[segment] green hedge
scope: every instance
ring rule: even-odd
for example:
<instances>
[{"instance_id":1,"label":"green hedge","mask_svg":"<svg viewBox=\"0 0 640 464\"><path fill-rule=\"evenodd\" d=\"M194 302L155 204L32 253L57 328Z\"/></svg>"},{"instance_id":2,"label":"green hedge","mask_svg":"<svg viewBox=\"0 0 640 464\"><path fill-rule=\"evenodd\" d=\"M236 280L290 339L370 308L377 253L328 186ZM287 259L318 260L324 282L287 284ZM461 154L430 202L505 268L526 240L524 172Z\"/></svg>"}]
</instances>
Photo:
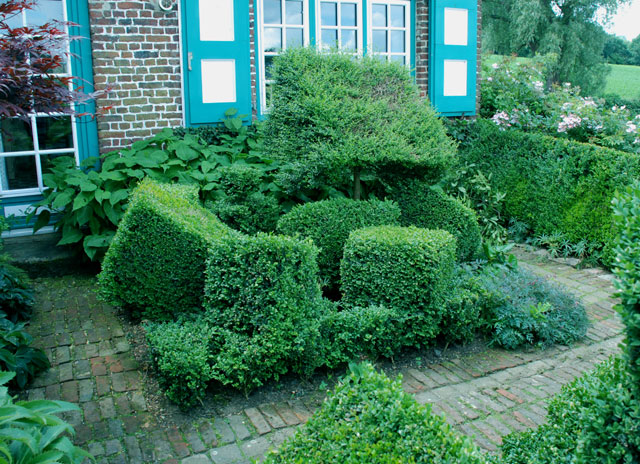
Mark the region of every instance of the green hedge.
<instances>
[{"instance_id":1,"label":"green hedge","mask_svg":"<svg viewBox=\"0 0 640 464\"><path fill-rule=\"evenodd\" d=\"M105 257L99 280L102 296L111 304L122 307L136 317L159 321L173 321L181 313L201 313L204 294L204 273L208 249L214 241L236 234L212 215L197 204L198 188L178 185L160 184L146 179L133 191L131 202Z\"/></svg>"},{"instance_id":2,"label":"green hedge","mask_svg":"<svg viewBox=\"0 0 640 464\"><path fill-rule=\"evenodd\" d=\"M547 424L541 426L537 429L504 437L502 464L545 464L568 463L584 464L601 463L640 463L640 403L635 401L631 393L632 385L624 364L620 359L610 359L589 373L562 388L562 392L550 401L548 409Z\"/></svg>"},{"instance_id":3,"label":"green hedge","mask_svg":"<svg viewBox=\"0 0 640 464\"><path fill-rule=\"evenodd\" d=\"M617 256L616 265L614 271L618 278L616 285L620 292L622 303L619 308L626 329L626 335L624 343L629 372L636 387L636 398L640 404L640 182L636 180L633 184L623 191L619 192L614 200L614 213L617 232L616 250Z\"/></svg>"},{"instance_id":4,"label":"green hedge","mask_svg":"<svg viewBox=\"0 0 640 464\"><path fill-rule=\"evenodd\" d=\"M392 186L391 191L391 196L399 205L402 212L401 221L402 226L414 226L422 228L447 230L457 239L457 257L459 261L467 261L473 258L481 244L481 235L477 217L474 211L464 205L458 200L447 195L441 191L431 188L427 182L415 179L408 179Z\"/></svg>"},{"instance_id":5,"label":"green hedge","mask_svg":"<svg viewBox=\"0 0 640 464\"><path fill-rule=\"evenodd\" d=\"M335 390L331 392L319 411L315 413L305 426L299 429L295 436L284 442L280 449L267 454L266 464L353 464L374 463L397 464L401 463L434 464L454 463L459 464L480 464L485 462L483 456L475 447L469 439L460 435L446 423L444 418L433 413L430 405L419 405L412 396L403 391L400 378L393 380L375 371L369 363L352 367L351 373L336 386Z\"/></svg>"},{"instance_id":6,"label":"green hedge","mask_svg":"<svg viewBox=\"0 0 640 464\"><path fill-rule=\"evenodd\" d=\"M490 180L494 188L506 194L504 209L507 216L523 222L536 234L564 233L569 240L576 242L584 240L606 247L608 260L612 262L612 215L610 204L616 190L625 187L631 179L640 177L640 158L635 155L592 145L558 139L552 137L515 131L502 131L489 121L481 120L471 124L468 135L460 146L459 155L462 163L474 163Z\"/></svg>"},{"instance_id":7,"label":"green hedge","mask_svg":"<svg viewBox=\"0 0 640 464\"><path fill-rule=\"evenodd\" d=\"M347 199L334 199L317 202L309 203L295 207L278 221L277 232L289 235L297 235L310 238L320 249L318 262L322 276L331 287L336 286L339 281L339 270L345 242L352 231L369 226L384 225L399 225L400 210L396 204L390 201L358 201Z\"/></svg>"},{"instance_id":8,"label":"green hedge","mask_svg":"<svg viewBox=\"0 0 640 464\"><path fill-rule=\"evenodd\" d=\"M321 323L321 334L323 343L325 347L324 364L330 368L334 368L354 360L363 357L374 360L381 356L391 358L399 352L402 347L402 339L399 335L402 328L402 319L396 310L380 306L358 307L347 307L340 310L335 304L326 314Z\"/></svg>"},{"instance_id":9,"label":"green hedge","mask_svg":"<svg viewBox=\"0 0 640 464\"><path fill-rule=\"evenodd\" d=\"M406 328L404 344L424 344L432 340L438 333L438 326L442 317L442 309L455 266L455 239L450 233L442 230L430 230L413 227L379 226L359 230L351 233L345 247L341 270L341 284L344 302L355 306L380 305L396 309L403 319Z\"/></svg>"},{"instance_id":10,"label":"green hedge","mask_svg":"<svg viewBox=\"0 0 640 464\"><path fill-rule=\"evenodd\" d=\"M146 336L153 362L160 384L168 398L183 407L193 406L203 398L208 384L213 378L211 344L213 339L220 335L202 320L194 322L154 324L146 327Z\"/></svg>"},{"instance_id":11,"label":"green hedge","mask_svg":"<svg viewBox=\"0 0 640 464\"><path fill-rule=\"evenodd\" d=\"M318 251L311 241L303 241L283 236L259 234L255 236L244 236L216 243L207 263L205 291L205 307L207 320L213 325L237 334L237 338L227 343L222 349L223 357L232 356L236 358L236 367L230 362L227 368L218 368L218 380L246 391L261 385L268 379L275 378L291 370L303 374L311 372L322 362L314 353L318 343L320 318L325 307L322 300L318 277L317 255ZM253 367L243 371L248 362Z\"/></svg>"}]
</instances>

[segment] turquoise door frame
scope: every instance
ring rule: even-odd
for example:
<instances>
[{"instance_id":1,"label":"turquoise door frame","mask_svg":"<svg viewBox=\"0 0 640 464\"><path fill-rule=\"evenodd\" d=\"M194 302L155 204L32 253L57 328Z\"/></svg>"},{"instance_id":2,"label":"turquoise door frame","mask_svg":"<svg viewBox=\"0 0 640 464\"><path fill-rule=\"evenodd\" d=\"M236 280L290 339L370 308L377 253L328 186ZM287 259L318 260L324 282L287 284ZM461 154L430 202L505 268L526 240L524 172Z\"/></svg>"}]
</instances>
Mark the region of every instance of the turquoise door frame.
<instances>
[{"instance_id":1,"label":"turquoise door frame","mask_svg":"<svg viewBox=\"0 0 640 464\"><path fill-rule=\"evenodd\" d=\"M187 126L208 125L217 123L224 118L225 111L232 107L237 109L250 120L252 112L251 101L250 46L249 15L249 0L233 0L234 32L234 39L230 41L202 41L200 27L200 0L182 0L181 8L182 14L183 64L185 100L185 122ZM230 101L219 103L204 103L203 85L211 85L211 83L203 83L203 73L202 66L203 60L233 60L235 67L235 101Z\"/></svg>"},{"instance_id":2,"label":"turquoise door frame","mask_svg":"<svg viewBox=\"0 0 640 464\"><path fill-rule=\"evenodd\" d=\"M429 96L432 103L439 113L445 116L472 116L476 114L477 56L477 18L478 4L477 0L430 0L430 57ZM467 45L445 45L445 8L468 9L468 18ZM445 81L445 60L467 61L467 74L466 79L467 91L465 96L450 96L444 95Z\"/></svg>"}]
</instances>

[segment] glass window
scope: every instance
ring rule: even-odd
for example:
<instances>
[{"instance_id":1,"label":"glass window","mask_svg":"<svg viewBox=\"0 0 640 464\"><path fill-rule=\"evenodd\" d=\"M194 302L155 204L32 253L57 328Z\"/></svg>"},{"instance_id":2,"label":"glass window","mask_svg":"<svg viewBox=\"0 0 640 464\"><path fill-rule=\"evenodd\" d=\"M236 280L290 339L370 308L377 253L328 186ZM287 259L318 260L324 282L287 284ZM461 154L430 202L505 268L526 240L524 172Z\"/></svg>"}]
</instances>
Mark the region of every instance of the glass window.
<instances>
[{"instance_id":1,"label":"glass window","mask_svg":"<svg viewBox=\"0 0 640 464\"><path fill-rule=\"evenodd\" d=\"M41 177L50 165L50 160L59 156L70 156L77 160L77 151L75 145L75 117L66 115L53 115L34 113L26 119L8 119L0 120L0 196L7 197L36 194L45 189ZM12 18L10 23L11 27L38 26L55 21L63 22L66 18L66 0L39 0L33 10L26 10ZM71 76L70 63L66 62L57 72L64 76ZM68 46L61 52L68 53Z\"/></svg>"},{"instance_id":2,"label":"glass window","mask_svg":"<svg viewBox=\"0 0 640 464\"><path fill-rule=\"evenodd\" d=\"M357 52L360 48L360 35L362 31L360 15L361 3L353 0L320 1L320 21L319 25L320 33L320 46L326 48L337 47L343 50Z\"/></svg>"},{"instance_id":3,"label":"glass window","mask_svg":"<svg viewBox=\"0 0 640 464\"><path fill-rule=\"evenodd\" d=\"M409 25L410 3L406 0L375 0L371 5L371 20L372 52L384 60L401 63L405 65L409 64L410 58L410 34Z\"/></svg>"},{"instance_id":4,"label":"glass window","mask_svg":"<svg viewBox=\"0 0 640 464\"><path fill-rule=\"evenodd\" d=\"M306 46L308 33L306 14L307 2L302 0L261 0L260 21L260 32L261 50L260 57L261 69L260 90L263 112L270 106L272 79L271 67L274 59L281 51L291 47Z\"/></svg>"}]
</instances>

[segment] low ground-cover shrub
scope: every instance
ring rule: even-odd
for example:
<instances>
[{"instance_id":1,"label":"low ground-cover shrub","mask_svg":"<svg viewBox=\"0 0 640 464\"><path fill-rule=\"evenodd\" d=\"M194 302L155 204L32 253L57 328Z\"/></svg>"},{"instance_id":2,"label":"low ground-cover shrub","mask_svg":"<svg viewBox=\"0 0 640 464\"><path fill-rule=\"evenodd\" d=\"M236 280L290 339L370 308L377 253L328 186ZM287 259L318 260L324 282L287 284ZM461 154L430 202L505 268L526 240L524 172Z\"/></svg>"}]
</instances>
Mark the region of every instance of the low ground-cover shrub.
<instances>
[{"instance_id":1,"label":"low ground-cover shrub","mask_svg":"<svg viewBox=\"0 0 640 464\"><path fill-rule=\"evenodd\" d=\"M321 275L330 287L337 286L339 279L340 261L342 257L344 245L350 233L355 230L370 226L385 225L399 225L400 210L396 204L390 201L381 201L377 200L361 201L346 199L334 199L309 203L295 207L278 221L277 232L293 236L298 235L304 237L311 238L320 249L318 260Z\"/></svg>"},{"instance_id":2,"label":"low ground-cover shrub","mask_svg":"<svg viewBox=\"0 0 640 464\"><path fill-rule=\"evenodd\" d=\"M306 425L298 430L295 436L284 442L280 449L273 451L267 456L266 463L349 464L374 463L456 463L465 464L485 462L483 457L470 440L461 436L450 427L443 418L432 413L430 405L420 406L413 397L403 391L400 379L392 380L382 374L376 372L370 364L354 365L350 374L338 384L319 410Z\"/></svg>"},{"instance_id":3,"label":"low ground-cover shrub","mask_svg":"<svg viewBox=\"0 0 640 464\"><path fill-rule=\"evenodd\" d=\"M473 163L487 175L492 187L505 193L504 208L504 219L514 218L525 224L534 235L562 232L572 244L583 241L605 248L605 260L610 264L613 259L612 246L612 215L610 204L616 190L625 187L631 178L640 177L640 159L632 154L581 143L573 142L536 134L529 134L517 131L502 131L489 122L480 120L468 126L469 132L462 145L459 153L462 163Z\"/></svg>"},{"instance_id":4,"label":"low ground-cover shrub","mask_svg":"<svg viewBox=\"0 0 640 464\"><path fill-rule=\"evenodd\" d=\"M262 385L265 381L290 371L302 374L311 373L322 361L317 357L316 348L319 344L319 325L325 305L322 300L318 276L317 249L312 242L283 236L260 234L254 236L243 236L217 243L210 253L206 268L205 301L206 319L214 326L238 335L235 340L227 340L221 351L223 357L233 354L237 361L222 368L218 359L217 380L247 391ZM252 369L244 370L242 365L248 363Z\"/></svg>"},{"instance_id":5,"label":"low ground-cover shrub","mask_svg":"<svg viewBox=\"0 0 640 464\"><path fill-rule=\"evenodd\" d=\"M24 271L9 264L7 255L0 255L0 311L5 313L7 318L14 322L27 319L31 314L34 303L34 294L28 278Z\"/></svg>"},{"instance_id":6,"label":"low ground-cover shrub","mask_svg":"<svg viewBox=\"0 0 640 464\"><path fill-rule=\"evenodd\" d=\"M442 230L430 230L413 227L379 226L359 230L352 232L345 246L341 270L341 286L344 303L360 306L379 305L397 310L404 323L403 345L428 343L436 337L442 314L441 307L445 300L445 294L450 285L455 263L455 240L450 233Z\"/></svg>"},{"instance_id":7,"label":"low ground-cover shrub","mask_svg":"<svg viewBox=\"0 0 640 464\"><path fill-rule=\"evenodd\" d=\"M91 260L100 260L104 255L126 210L131 193L142 179L147 178L166 183L177 183L197 186L201 200L214 200L224 195L219 168L237 164L255 168L261 173L259 192L281 199L280 191L273 181L273 171L278 164L263 156L255 131L247 129L239 116L229 113L224 129L209 129L213 132L220 131L216 145L206 145L198 136L182 132L178 135L168 128L150 138L133 143L131 148L105 154L99 159L95 158L87 159L81 167L76 167L73 157L59 157L53 160L51 170L43 175L43 182L47 188L41 201L35 204L29 219L34 215L38 216L33 230L46 226L52 219L52 212L56 213L55 228L62 232L62 238L58 244L75 246Z\"/></svg>"},{"instance_id":8,"label":"low ground-cover shrub","mask_svg":"<svg viewBox=\"0 0 640 464\"><path fill-rule=\"evenodd\" d=\"M524 346L537 346L546 347L553 344L570 344L584 336L588 326L588 320L585 309L578 300L561 287L522 269L511 270L496 268L489 268L480 275L480 281L484 319L491 333L491 342L509 349L514 349Z\"/></svg>"},{"instance_id":9,"label":"low ground-cover shrub","mask_svg":"<svg viewBox=\"0 0 640 464\"><path fill-rule=\"evenodd\" d=\"M201 313L204 294L204 272L209 248L214 241L237 234L219 221L214 215L198 205L198 192L196 187L155 183L146 179L136 189L116 235L105 257L99 278L101 293L108 302L123 308L135 316L153 320L174 321L180 313Z\"/></svg>"},{"instance_id":10,"label":"low ground-cover shrub","mask_svg":"<svg viewBox=\"0 0 640 464\"><path fill-rule=\"evenodd\" d=\"M15 373L0 372L0 409L2 413L0 417L0 453L4 463L46 463L79 464L89 459L94 462L93 457L80 448L73 445L69 437L74 435L75 431L73 427L58 417L59 414L71 411L80 411L79 407L71 403L59 401L49 401L43 400L14 402L5 385L13 379Z\"/></svg>"},{"instance_id":11,"label":"low ground-cover shrub","mask_svg":"<svg viewBox=\"0 0 640 464\"><path fill-rule=\"evenodd\" d=\"M402 212L401 219L402 226L413 226L430 229L441 229L450 232L456 239L456 253L459 261L467 261L473 258L481 243L481 237L477 217L473 210L467 207L457 200L436 189L430 187L428 183L417 179L411 179L402 181L392 186L391 196L399 205Z\"/></svg>"},{"instance_id":12,"label":"low ground-cover shrub","mask_svg":"<svg viewBox=\"0 0 640 464\"><path fill-rule=\"evenodd\" d=\"M603 462L612 463L633 463L640 462L640 404L631 393L633 385L625 365L620 359L613 358L599 366L593 371L563 387L562 392L551 400L548 410L547 423L534 430L508 436L504 438L502 462L506 464L546 464L567 463L586 464Z\"/></svg>"},{"instance_id":13,"label":"low ground-cover shrub","mask_svg":"<svg viewBox=\"0 0 640 464\"><path fill-rule=\"evenodd\" d=\"M265 151L271 157L288 163L280 178L285 189L294 191L306 187L321 188L327 185L349 191L353 180L353 197L359 200L361 183L373 182L383 174L427 176L432 180L438 180L454 160L455 149L430 104L421 97L413 78L406 67L382 61L370 56L354 58L351 54L321 51L311 48L290 48L277 57L272 68L274 83L270 114L264 125Z\"/></svg>"}]
</instances>

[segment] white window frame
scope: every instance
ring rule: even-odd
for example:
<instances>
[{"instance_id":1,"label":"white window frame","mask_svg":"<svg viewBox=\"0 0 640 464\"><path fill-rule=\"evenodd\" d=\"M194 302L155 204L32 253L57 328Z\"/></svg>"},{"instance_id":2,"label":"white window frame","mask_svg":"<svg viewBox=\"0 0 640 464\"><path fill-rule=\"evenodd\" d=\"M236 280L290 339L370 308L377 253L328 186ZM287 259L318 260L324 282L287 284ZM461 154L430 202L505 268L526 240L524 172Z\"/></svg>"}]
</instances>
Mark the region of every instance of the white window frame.
<instances>
[{"instance_id":1,"label":"white window frame","mask_svg":"<svg viewBox=\"0 0 640 464\"><path fill-rule=\"evenodd\" d=\"M258 63L260 87L259 85L261 113L264 114L268 112L266 97L266 93L267 85L271 84L275 81L266 79L266 62L265 57L270 56L277 56L280 52L265 52L263 44L264 40L264 27L278 27L282 29L282 51L287 50L286 33L286 27L302 28L303 32L303 46L308 46L310 39L309 10L310 0L302 0L303 12L303 25L287 25L286 20L285 0L280 0L281 4L281 18L282 22L279 24L264 24L264 0L257 1L258 32L256 40Z\"/></svg>"},{"instance_id":2,"label":"white window frame","mask_svg":"<svg viewBox=\"0 0 640 464\"><path fill-rule=\"evenodd\" d=\"M370 0L367 5L368 11L368 33L369 43L368 50L372 56L384 56L386 61L390 61L392 56L404 56L405 66L411 67L411 34L413 34L411 20L411 2L408 0ZM383 4L387 6L387 27L373 27L373 4ZM405 31L405 53L395 53L391 52L391 31ZM391 26L390 17L390 10L392 5L404 6L405 16L405 27L395 27ZM387 52L380 52L373 49L373 30L387 30Z\"/></svg>"},{"instance_id":3,"label":"white window frame","mask_svg":"<svg viewBox=\"0 0 640 464\"><path fill-rule=\"evenodd\" d=\"M13 198L41 194L44 190L41 156L67 154L73 154L76 164L79 165L78 139L77 135L76 120L75 116L59 113L34 113L29 115L31 127L31 135L33 139L33 150L12 152L0 152L0 158L35 156L35 160L37 180L38 187L23 189L15 189L7 190L0 180L0 198ZM41 117L57 117L55 116L71 117L72 140L73 144L73 148L40 150L39 143L36 118ZM72 76L69 42L67 44L66 51L68 59L65 64L65 72L58 75L61 77L68 77ZM62 0L64 31L67 36L69 34L67 22L67 0ZM27 24L26 19L27 11L23 10L21 14L23 26ZM70 83L70 88L74 85Z\"/></svg>"},{"instance_id":4,"label":"white window frame","mask_svg":"<svg viewBox=\"0 0 640 464\"><path fill-rule=\"evenodd\" d=\"M345 29L356 30L356 35L357 45L355 54L362 55L364 51L363 36L364 29L363 18L363 0L316 0L316 34L318 45L321 49L333 46L336 44L331 44L327 45L322 42L322 28L328 29L327 28L338 30L338 44L342 45L342 30ZM337 26L322 26L321 2L325 1L337 4ZM356 26L341 26L341 4L346 3L356 4Z\"/></svg>"}]
</instances>

